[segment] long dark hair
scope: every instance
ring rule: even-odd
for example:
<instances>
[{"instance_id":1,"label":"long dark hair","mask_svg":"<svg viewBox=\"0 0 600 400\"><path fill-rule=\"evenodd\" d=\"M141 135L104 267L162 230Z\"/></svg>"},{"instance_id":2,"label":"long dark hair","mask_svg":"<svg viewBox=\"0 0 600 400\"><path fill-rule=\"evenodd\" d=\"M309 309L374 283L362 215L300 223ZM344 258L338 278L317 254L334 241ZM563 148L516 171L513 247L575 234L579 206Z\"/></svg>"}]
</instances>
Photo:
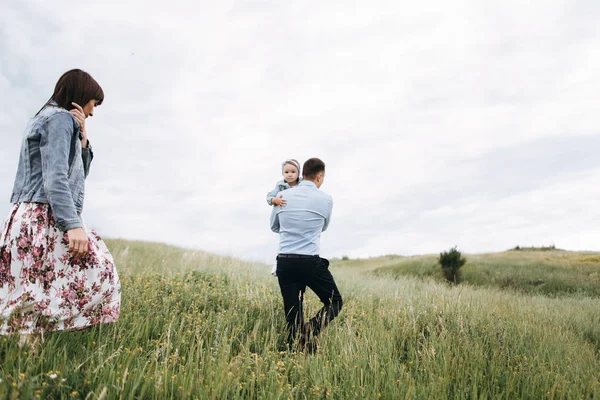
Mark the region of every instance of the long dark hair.
<instances>
[{"instance_id":1,"label":"long dark hair","mask_svg":"<svg viewBox=\"0 0 600 400\"><path fill-rule=\"evenodd\" d=\"M63 74L59 79L55 87L53 95L39 111L36 115L38 114L53 101L60 107L69 110L74 108L71 103L74 102L78 104L82 107L86 105L90 100L98 100L97 106L103 103L104 97L104 92L98 83L86 72L79 69L72 69Z\"/></svg>"}]
</instances>

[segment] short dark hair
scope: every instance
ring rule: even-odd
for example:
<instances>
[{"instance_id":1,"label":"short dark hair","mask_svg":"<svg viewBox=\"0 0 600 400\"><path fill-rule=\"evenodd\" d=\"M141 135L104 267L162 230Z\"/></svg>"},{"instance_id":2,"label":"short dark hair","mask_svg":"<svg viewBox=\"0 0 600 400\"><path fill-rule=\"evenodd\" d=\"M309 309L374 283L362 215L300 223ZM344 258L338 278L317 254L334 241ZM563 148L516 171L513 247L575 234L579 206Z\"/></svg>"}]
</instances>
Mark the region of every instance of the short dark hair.
<instances>
[{"instance_id":1,"label":"short dark hair","mask_svg":"<svg viewBox=\"0 0 600 400\"><path fill-rule=\"evenodd\" d=\"M306 179L312 180L316 178L318 173L325 171L325 166L324 162L317 158L310 158L304 163L303 168L303 178Z\"/></svg>"},{"instance_id":2,"label":"short dark hair","mask_svg":"<svg viewBox=\"0 0 600 400\"><path fill-rule=\"evenodd\" d=\"M83 108L90 100L98 100L97 106L103 103L104 97L104 92L98 83L86 72L79 69L72 69L63 74L59 79L55 87L53 95L38 113L53 101L57 103L59 107L69 110L73 108L72 102L79 104Z\"/></svg>"}]
</instances>

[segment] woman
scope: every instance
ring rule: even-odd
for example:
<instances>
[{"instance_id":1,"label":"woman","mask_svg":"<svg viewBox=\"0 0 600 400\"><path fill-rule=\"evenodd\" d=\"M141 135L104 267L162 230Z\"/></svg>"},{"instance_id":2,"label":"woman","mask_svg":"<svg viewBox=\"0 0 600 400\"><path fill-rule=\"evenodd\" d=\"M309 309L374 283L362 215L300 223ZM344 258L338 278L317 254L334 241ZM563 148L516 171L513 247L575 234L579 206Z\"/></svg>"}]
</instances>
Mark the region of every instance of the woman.
<instances>
[{"instance_id":1,"label":"woman","mask_svg":"<svg viewBox=\"0 0 600 400\"><path fill-rule=\"evenodd\" d=\"M25 130L11 202L13 206L0 232L0 334L42 335L44 331L80 329L98 324L117 321L120 309L120 283L113 259L102 239L93 231L88 232L80 216L84 201L84 181L88 174L93 155L85 129L85 119L93 114L94 108L103 102L104 94L97 82L86 72L75 69L65 73L58 81L52 97L29 122Z\"/></svg>"}]
</instances>

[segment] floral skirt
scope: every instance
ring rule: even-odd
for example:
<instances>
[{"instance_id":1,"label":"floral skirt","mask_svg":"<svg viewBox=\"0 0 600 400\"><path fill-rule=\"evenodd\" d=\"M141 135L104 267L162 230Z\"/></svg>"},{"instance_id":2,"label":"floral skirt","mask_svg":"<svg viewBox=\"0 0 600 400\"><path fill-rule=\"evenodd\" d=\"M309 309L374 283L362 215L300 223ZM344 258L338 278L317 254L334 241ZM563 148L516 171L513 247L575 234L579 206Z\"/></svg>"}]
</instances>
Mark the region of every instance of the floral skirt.
<instances>
[{"instance_id":1,"label":"floral skirt","mask_svg":"<svg viewBox=\"0 0 600 400\"><path fill-rule=\"evenodd\" d=\"M114 261L105 244L95 231L88 232L89 249L86 255L81 257L69 255L67 234L56 227L54 217L49 205L38 203L22 203L14 205L0 232L0 335L18 333L23 334L62 330L76 330L103 323L115 322L119 317L121 292L119 280Z\"/></svg>"}]
</instances>

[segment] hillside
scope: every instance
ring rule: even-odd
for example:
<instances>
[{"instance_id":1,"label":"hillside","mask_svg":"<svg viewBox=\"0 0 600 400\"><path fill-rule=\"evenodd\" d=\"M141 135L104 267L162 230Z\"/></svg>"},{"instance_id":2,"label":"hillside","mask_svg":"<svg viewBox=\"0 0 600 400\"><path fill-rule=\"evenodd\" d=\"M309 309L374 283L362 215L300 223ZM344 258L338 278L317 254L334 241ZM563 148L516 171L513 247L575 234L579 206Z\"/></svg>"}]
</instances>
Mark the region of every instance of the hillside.
<instances>
[{"instance_id":1,"label":"hillside","mask_svg":"<svg viewBox=\"0 0 600 400\"><path fill-rule=\"evenodd\" d=\"M505 289L530 294L540 294L551 296L579 295L583 296L600 297L600 253L590 252L571 252L558 250L550 251L511 251L498 253L480 254L464 254L468 262L461 269L462 283L475 286ZM409 276L431 279L440 282L444 282L437 259L437 255L408 257L389 256L363 260L336 261L339 266L358 266L377 275L398 278Z\"/></svg>"},{"instance_id":2,"label":"hillside","mask_svg":"<svg viewBox=\"0 0 600 400\"><path fill-rule=\"evenodd\" d=\"M0 353L4 361L0 370L0 398L139 398L260 399L465 398L587 398L600 396L600 299L583 295L551 297L471 284L451 287L434 279L400 275L393 279L378 269L402 266L410 258L388 257L382 259L337 261L331 267L345 300L342 312L320 339L318 352L313 355L284 351L282 330L284 319L277 280L269 275L270 266L150 243L111 240L107 242L118 263L123 287L123 307L120 322L81 332L48 334L42 347L18 349L16 337L2 338ZM468 256L474 260L501 268L494 255ZM320 305L314 295L308 295L306 313L314 313ZM510 258L529 266L531 260L522 254L497 256ZM569 269L565 261L564 268L579 273L579 266Z\"/></svg>"}]
</instances>

